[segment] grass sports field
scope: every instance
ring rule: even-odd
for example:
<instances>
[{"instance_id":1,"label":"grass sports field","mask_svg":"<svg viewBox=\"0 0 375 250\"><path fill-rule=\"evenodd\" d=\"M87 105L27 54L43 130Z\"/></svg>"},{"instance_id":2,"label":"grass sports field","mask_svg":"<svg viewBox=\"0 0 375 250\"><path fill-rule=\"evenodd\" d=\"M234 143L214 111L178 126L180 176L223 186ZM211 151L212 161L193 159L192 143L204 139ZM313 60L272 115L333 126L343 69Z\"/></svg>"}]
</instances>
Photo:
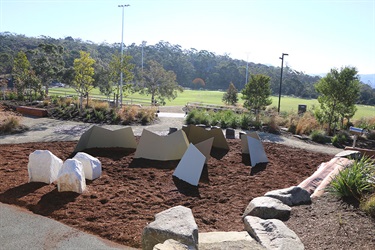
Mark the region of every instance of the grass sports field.
<instances>
[{"instance_id":1,"label":"grass sports field","mask_svg":"<svg viewBox=\"0 0 375 250\"><path fill-rule=\"evenodd\" d=\"M186 90L183 92L178 94L178 96L175 100L171 101L167 101L166 106L183 106L190 102L197 102L207 104L223 105L222 98L224 92L218 91L192 90ZM280 110L288 112L291 111L298 111L298 105L302 104L307 105L307 109L310 110L315 106L319 105L317 99L306 99L284 96L282 96L281 99ZM358 110L355 115L353 119L358 119L362 117L375 117L375 106L357 105ZM128 96L124 97L124 103L140 103L145 105L149 103L151 99L149 96L141 95L139 93L135 93ZM49 90L50 96L55 94L68 96L69 95L76 95L76 93L73 89L67 88L52 88ZM97 97L101 98L106 99L106 97L100 94L99 89L95 89L89 93L93 97ZM271 106L278 107L278 96L272 96L272 102ZM239 104L242 104L241 94L239 94Z\"/></svg>"}]
</instances>

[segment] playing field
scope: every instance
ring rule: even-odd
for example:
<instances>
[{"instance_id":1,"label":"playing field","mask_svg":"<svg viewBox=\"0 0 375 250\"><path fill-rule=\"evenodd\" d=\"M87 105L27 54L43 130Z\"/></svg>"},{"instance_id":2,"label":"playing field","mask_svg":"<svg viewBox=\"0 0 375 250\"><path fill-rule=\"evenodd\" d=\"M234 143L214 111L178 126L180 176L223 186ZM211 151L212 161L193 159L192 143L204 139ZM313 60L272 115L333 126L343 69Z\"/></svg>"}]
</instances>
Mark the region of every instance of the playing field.
<instances>
[{"instance_id":1,"label":"playing field","mask_svg":"<svg viewBox=\"0 0 375 250\"><path fill-rule=\"evenodd\" d=\"M170 101L167 100L166 106L183 106L190 102L198 102L203 104L207 104L224 105L222 101L222 97L225 92L219 91L191 90L185 90L184 92L178 93L178 97L174 100ZM311 110L315 106L319 105L317 99L305 99L293 97L286 96L282 96L280 104L280 110L288 112L291 111L298 111L298 105L307 105L307 110ZM151 100L151 96L141 95L139 93L135 93L127 96L124 95L123 102L126 103L139 103L145 105L149 104ZM354 119L358 119L362 117L371 117L375 116L375 106L357 105L358 110L355 114ZM56 94L66 96L72 95L76 95L76 93L73 89L65 88L51 88L49 91L50 95ZM108 98L100 94L99 89L95 89L89 94L93 97L106 99ZM271 106L278 107L278 96L272 96L272 102ZM238 94L239 100L238 104L241 105L243 104L243 100L241 98L241 94Z\"/></svg>"}]
</instances>

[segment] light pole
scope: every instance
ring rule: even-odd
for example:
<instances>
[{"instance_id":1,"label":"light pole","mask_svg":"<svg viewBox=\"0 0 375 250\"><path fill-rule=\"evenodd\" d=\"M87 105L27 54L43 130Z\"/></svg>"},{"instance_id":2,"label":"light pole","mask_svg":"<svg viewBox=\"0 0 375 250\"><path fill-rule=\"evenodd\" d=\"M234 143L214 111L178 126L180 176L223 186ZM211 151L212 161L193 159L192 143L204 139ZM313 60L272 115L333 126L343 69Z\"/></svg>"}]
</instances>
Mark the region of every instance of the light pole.
<instances>
[{"instance_id":1,"label":"light pole","mask_svg":"<svg viewBox=\"0 0 375 250\"><path fill-rule=\"evenodd\" d=\"M247 57L247 61L246 68L246 72L245 85L248 83L248 54Z\"/></svg>"},{"instance_id":2,"label":"light pole","mask_svg":"<svg viewBox=\"0 0 375 250\"><path fill-rule=\"evenodd\" d=\"M122 70L123 60L123 42L124 24L124 8L131 6L128 4L124 5L119 5L117 6L122 8L122 30L121 47L121 54L120 77L120 104L122 107L123 91L123 74Z\"/></svg>"},{"instance_id":3,"label":"light pole","mask_svg":"<svg viewBox=\"0 0 375 250\"><path fill-rule=\"evenodd\" d=\"M142 72L143 74L143 70L144 58L144 46L146 45L146 41L142 41L142 53L141 66Z\"/></svg>"},{"instance_id":4,"label":"light pole","mask_svg":"<svg viewBox=\"0 0 375 250\"><path fill-rule=\"evenodd\" d=\"M246 67L246 71L245 82L245 86L248 82L248 58L249 52L247 54Z\"/></svg>"},{"instance_id":5,"label":"light pole","mask_svg":"<svg viewBox=\"0 0 375 250\"><path fill-rule=\"evenodd\" d=\"M278 108L278 113L280 113L280 108L281 92L282 84L283 68L283 64L284 56L288 56L288 54L284 53L282 53L282 57L278 58L282 60L281 69L280 85L279 89L279 93Z\"/></svg>"}]
</instances>

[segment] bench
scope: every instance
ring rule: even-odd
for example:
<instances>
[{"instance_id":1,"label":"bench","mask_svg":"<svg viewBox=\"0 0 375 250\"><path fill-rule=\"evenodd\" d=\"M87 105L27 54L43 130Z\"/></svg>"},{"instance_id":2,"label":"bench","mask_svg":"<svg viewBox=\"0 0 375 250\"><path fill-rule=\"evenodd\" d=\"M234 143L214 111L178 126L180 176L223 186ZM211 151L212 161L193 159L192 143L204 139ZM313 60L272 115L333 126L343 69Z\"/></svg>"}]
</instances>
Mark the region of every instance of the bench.
<instances>
[{"instance_id":1,"label":"bench","mask_svg":"<svg viewBox=\"0 0 375 250\"><path fill-rule=\"evenodd\" d=\"M39 117L44 117L48 116L48 113L46 109L37 108L33 107L24 106L20 106L16 108L17 112L18 112L24 115L27 115Z\"/></svg>"}]
</instances>

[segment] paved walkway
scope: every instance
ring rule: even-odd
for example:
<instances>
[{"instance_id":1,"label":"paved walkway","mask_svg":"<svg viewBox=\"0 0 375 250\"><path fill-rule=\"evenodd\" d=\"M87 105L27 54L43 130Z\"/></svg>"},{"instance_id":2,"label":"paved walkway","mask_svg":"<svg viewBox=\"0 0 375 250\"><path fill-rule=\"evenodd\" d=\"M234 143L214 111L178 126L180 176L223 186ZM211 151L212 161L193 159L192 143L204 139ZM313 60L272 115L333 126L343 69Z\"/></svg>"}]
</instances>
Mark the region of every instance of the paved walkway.
<instances>
[{"instance_id":1,"label":"paved walkway","mask_svg":"<svg viewBox=\"0 0 375 250\"><path fill-rule=\"evenodd\" d=\"M77 230L54 220L38 215L32 213L24 209L0 203L0 249L9 250L22 250L26 249L30 250L35 249L55 249L59 250L66 249L129 249L135 249L117 244L90 234Z\"/></svg>"}]
</instances>

